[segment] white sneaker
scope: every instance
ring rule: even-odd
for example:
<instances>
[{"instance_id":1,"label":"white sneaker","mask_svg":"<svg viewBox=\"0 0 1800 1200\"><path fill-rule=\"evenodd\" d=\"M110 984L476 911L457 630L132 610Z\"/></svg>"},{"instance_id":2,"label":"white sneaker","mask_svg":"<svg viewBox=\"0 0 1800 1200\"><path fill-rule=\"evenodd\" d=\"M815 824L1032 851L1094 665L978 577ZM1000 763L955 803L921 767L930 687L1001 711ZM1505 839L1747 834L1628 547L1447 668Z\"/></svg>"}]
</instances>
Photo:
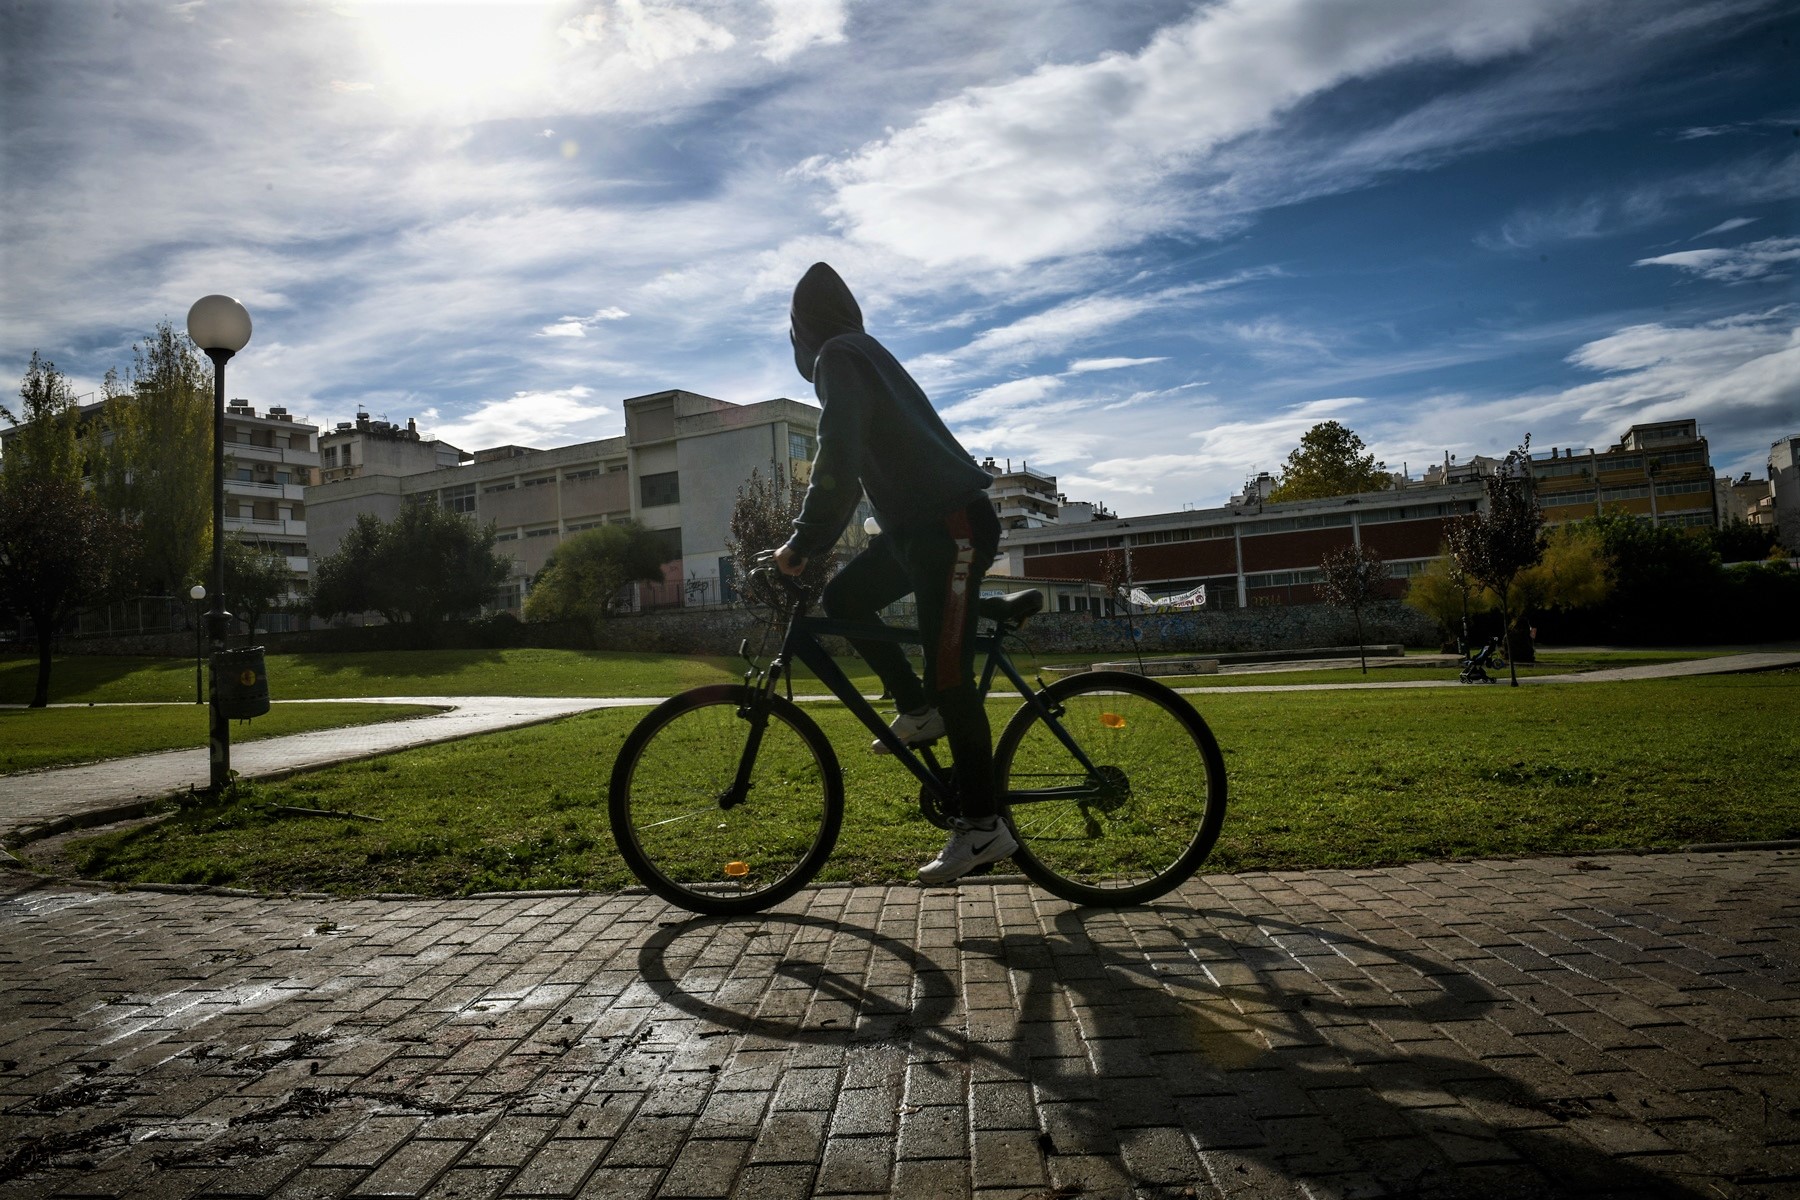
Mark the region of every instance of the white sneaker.
<instances>
[{"instance_id":1,"label":"white sneaker","mask_svg":"<svg viewBox=\"0 0 1800 1200\"><path fill-rule=\"evenodd\" d=\"M955 830L936 859L919 869L918 876L922 883L933 885L954 881L978 866L999 861L1018 849L1018 843L1005 823L996 819L994 827L983 830L960 820L954 822Z\"/></svg>"},{"instance_id":2,"label":"white sneaker","mask_svg":"<svg viewBox=\"0 0 1800 1200\"><path fill-rule=\"evenodd\" d=\"M945 725L940 711L933 708L917 716L905 713L900 713L890 725L890 729L905 746L913 747L945 736ZM870 747L875 754L884 755L892 753L887 745L879 739L874 739Z\"/></svg>"}]
</instances>

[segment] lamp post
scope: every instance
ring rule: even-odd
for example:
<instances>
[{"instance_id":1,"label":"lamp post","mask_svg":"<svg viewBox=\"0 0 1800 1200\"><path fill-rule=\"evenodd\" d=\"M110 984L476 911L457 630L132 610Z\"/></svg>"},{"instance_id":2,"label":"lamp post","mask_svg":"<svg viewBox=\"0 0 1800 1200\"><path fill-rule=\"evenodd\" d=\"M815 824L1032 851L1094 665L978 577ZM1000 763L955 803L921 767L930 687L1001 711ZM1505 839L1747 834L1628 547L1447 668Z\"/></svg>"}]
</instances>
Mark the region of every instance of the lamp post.
<instances>
[{"instance_id":1,"label":"lamp post","mask_svg":"<svg viewBox=\"0 0 1800 1200\"><path fill-rule=\"evenodd\" d=\"M225 363L251 339L252 319L242 304L230 297L216 294L203 297L191 307L187 320L188 335L213 362L215 404L213 438L212 606L208 615L208 637L213 658L213 676L211 681L209 787L215 797L222 795L230 781L229 724L221 709L218 681L219 655L225 648L228 614L224 609L224 454L223 422L225 402L224 377Z\"/></svg>"},{"instance_id":2,"label":"lamp post","mask_svg":"<svg viewBox=\"0 0 1800 1200\"><path fill-rule=\"evenodd\" d=\"M202 680L202 661L204 657L204 638L200 605L207 595L205 585L195 584L190 590L189 594L195 605L196 663L196 705L203 703Z\"/></svg>"}]
</instances>

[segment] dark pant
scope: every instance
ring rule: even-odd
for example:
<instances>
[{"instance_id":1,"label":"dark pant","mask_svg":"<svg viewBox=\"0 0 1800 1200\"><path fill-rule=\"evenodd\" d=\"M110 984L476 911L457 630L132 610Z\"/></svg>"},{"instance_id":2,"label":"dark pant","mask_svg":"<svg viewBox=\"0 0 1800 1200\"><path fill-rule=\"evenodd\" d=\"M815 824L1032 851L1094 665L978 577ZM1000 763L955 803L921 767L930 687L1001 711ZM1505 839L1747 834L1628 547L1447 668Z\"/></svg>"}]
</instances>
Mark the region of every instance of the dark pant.
<instances>
[{"instance_id":1,"label":"dark pant","mask_svg":"<svg viewBox=\"0 0 1800 1200\"><path fill-rule=\"evenodd\" d=\"M822 601L826 614L836 619L880 624L879 610L911 593L915 597L924 653L925 678L919 680L899 643L849 639L882 680L903 713L934 704L942 714L956 770L962 815L975 820L994 815L991 731L974 679L974 646L981 582L998 549L999 524L991 503L984 496L926 528L876 535L867 548L838 572L824 590Z\"/></svg>"}]
</instances>

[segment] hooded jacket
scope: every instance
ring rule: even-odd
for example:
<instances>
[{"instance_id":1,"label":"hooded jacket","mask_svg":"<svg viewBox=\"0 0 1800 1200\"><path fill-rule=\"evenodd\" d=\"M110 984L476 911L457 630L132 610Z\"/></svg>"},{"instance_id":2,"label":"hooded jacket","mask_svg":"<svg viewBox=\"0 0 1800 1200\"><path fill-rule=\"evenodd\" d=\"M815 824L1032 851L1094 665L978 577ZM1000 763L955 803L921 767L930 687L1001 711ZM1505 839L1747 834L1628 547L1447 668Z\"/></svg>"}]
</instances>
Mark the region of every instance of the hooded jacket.
<instances>
[{"instance_id":1,"label":"hooded jacket","mask_svg":"<svg viewBox=\"0 0 1800 1200\"><path fill-rule=\"evenodd\" d=\"M829 551L851 518L861 495L866 493L884 531L902 536L966 506L991 485L991 477L956 441L915 381L879 341L864 331L861 311L847 285L829 265L817 262L804 275L793 292L790 334L800 375L812 382L822 408L811 478L789 545L805 558Z\"/></svg>"}]
</instances>

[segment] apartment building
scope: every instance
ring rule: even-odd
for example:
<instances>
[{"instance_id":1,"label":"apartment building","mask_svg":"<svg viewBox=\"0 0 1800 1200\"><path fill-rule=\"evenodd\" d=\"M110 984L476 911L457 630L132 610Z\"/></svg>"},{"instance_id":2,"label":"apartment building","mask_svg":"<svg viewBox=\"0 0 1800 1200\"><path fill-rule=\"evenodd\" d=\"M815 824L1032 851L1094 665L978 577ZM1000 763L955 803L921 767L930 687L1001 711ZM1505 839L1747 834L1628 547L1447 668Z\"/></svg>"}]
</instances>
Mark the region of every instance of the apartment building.
<instances>
[{"instance_id":1,"label":"apartment building","mask_svg":"<svg viewBox=\"0 0 1800 1200\"><path fill-rule=\"evenodd\" d=\"M1640 516L1659 525L1717 527L1714 475L1706 442L1693 419L1632 425L1616 446L1601 451L1552 448L1547 455L1533 455L1533 470L1539 502L1547 525L1567 523L1612 511Z\"/></svg>"},{"instance_id":2,"label":"apartment building","mask_svg":"<svg viewBox=\"0 0 1800 1200\"><path fill-rule=\"evenodd\" d=\"M1061 498L1057 492L1055 476L1032 471L1024 460L1016 471L1010 459L1005 460L1004 467L991 456L980 464L994 477L989 489L989 496L994 505L1002 529L1036 528L1058 523Z\"/></svg>"},{"instance_id":3,"label":"apartment building","mask_svg":"<svg viewBox=\"0 0 1800 1200\"><path fill-rule=\"evenodd\" d=\"M306 503L308 487L317 481L319 467L318 426L294 418L285 407L270 407L260 415L246 400L234 399L227 406L224 424L224 448L227 461L224 494L226 534L244 544L282 554L294 576L294 587L287 601L292 604L303 598L310 584L310 562ZM264 627L276 628L293 617L273 613Z\"/></svg>"},{"instance_id":4,"label":"apartment building","mask_svg":"<svg viewBox=\"0 0 1800 1200\"><path fill-rule=\"evenodd\" d=\"M626 430L622 436L551 449L505 446L480 451L455 465L436 465L415 450L386 456L366 454L338 476L312 490L309 509L319 554L333 552L362 512L390 521L404 502L430 502L496 527L499 546L514 564L498 606L517 610L530 583L565 536L609 522L635 519L660 537L666 560L664 585L639 589L640 604L649 606L714 604L733 595L726 541L737 492L754 469L767 475L772 465L805 479L816 445L819 408L784 398L742 405L674 389L624 400Z\"/></svg>"},{"instance_id":5,"label":"apartment building","mask_svg":"<svg viewBox=\"0 0 1800 1200\"><path fill-rule=\"evenodd\" d=\"M1326 550L1352 544L1368 546L1390 563L1394 595L1404 594L1403 580L1422 571L1440 552L1447 520L1478 510L1485 494L1480 482L1467 482L1284 503L1249 503L1125 518L1079 526L1067 525L1005 531L994 574L1071 583L1069 587L1052 589L1053 605L1065 611L1081 607L1082 582L1104 579L1108 555L1117 555L1131 584L1155 595L1177 594L1206 584L1210 609L1314 603L1320 562Z\"/></svg>"},{"instance_id":6,"label":"apartment building","mask_svg":"<svg viewBox=\"0 0 1800 1200\"><path fill-rule=\"evenodd\" d=\"M1784 437L1772 444L1768 454L1767 465L1770 493L1767 508L1777 526L1780 543L1792 555L1800 555L1800 434Z\"/></svg>"},{"instance_id":7,"label":"apartment building","mask_svg":"<svg viewBox=\"0 0 1800 1200\"><path fill-rule=\"evenodd\" d=\"M306 495L308 486L318 481L318 426L295 418L285 407L273 406L261 414L244 399L231 399L227 405L222 426L225 458L224 509L226 536L249 546L281 554L296 577L290 604L307 592L310 559L307 531ZM102 445L111 444L112 433L103 424L104 402L81 406L79 418L90 431L97 431ZM270 620L275 628L290 618L275 613ZM1 442L11 431L0 431Z\"/></svg>"},{"instance_id":8,"label":"apartment building","mask_svg":"<svg viewBox=\"0 0 1800 1200\"><path fill-rule=\"evenodd\" d=\"M414 419L409 418L403 427L382 419L372 419L368 413L359 409L354 421L338 422L333 430L319 435L320 482L332 482L367 473L404 476L454 466L472 459L473 455L439 440L421 436Z\"/></svg>"}]
</instances>

